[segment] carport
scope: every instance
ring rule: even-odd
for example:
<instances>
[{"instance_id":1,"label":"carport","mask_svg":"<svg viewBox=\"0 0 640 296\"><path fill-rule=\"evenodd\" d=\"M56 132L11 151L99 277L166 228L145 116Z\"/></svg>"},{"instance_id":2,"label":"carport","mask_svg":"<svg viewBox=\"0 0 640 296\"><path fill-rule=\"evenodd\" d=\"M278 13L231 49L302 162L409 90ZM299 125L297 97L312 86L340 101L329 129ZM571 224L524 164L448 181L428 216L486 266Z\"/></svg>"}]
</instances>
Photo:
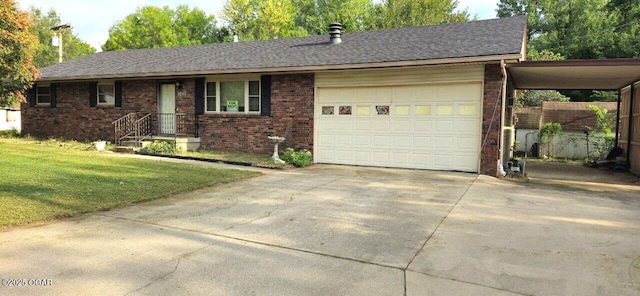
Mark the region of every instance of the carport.
<instances>
[{"instance_id":1,"label":"carport","mask_svg":"<svg viewBox=\"0 0 640 296\"><path fill-rule=\"evenodd\" d=\"M628 161L630 171L640 175L640 59L605 59L603 60L574 60L552 61L526 61L519 63L506 65L509 78L509 86L514 89L545 90L593 90L618 91L618 115L616 127L616 144L624 150L623 154Z\"/></svg>"}]
</instances>

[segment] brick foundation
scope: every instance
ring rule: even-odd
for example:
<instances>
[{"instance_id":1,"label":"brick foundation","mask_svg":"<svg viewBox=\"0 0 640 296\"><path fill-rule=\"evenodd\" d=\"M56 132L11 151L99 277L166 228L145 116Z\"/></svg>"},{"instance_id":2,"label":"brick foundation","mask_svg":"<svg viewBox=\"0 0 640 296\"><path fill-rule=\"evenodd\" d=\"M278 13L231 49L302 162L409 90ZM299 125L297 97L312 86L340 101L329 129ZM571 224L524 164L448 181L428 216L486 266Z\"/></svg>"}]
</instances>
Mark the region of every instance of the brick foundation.
<instances>
[{"instance_id":1,"label":"brick foundation","mask_svg":"<svg viewBox=\"0 0 640 296\"><path fill-rule=\"evenodd\" d=\"M497 164L500 157L500 148L501 128L503 123L501 118L503 105L502 104L502 96L501 92L502 86L502 74L499 64L490 64L485 66L484 77L483 117L482 122L482 136L481 161L479 173L491 176L498 176Z\"/></svg>"}]
</instances>

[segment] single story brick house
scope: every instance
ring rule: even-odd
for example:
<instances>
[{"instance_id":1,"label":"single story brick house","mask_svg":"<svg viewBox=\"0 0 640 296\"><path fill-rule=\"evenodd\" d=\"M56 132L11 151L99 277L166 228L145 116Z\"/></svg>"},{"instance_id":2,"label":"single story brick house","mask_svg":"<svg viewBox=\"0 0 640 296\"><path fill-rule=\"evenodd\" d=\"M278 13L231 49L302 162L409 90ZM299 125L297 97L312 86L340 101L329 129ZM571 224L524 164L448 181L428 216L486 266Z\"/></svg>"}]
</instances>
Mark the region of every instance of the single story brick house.
<instances>
[{"instance_id":1,"label":"single story brick house","mask_svg":"<svg viewBox=\"0 0 640 296\"><path fill-rule=\"evenodd\" d=\"M138 130L137 136L169 135L191 137L208 149L269 153L274 146L267 136L285 136L287 141L281 146L312 150L315 163L326 163L475 172L496 177L505 154L504 128L511 125L505 64L521 62L525 58L526 38L526 16L431 26L348 33L342 34L340 25L332 25L330 35L311 37L110 52L103 52L43 68L40 77L28 95L29 101L22 106L22 132L41 137L59 137L86 140L106 139L118 141Z\"/></svg>"}]
</instances>

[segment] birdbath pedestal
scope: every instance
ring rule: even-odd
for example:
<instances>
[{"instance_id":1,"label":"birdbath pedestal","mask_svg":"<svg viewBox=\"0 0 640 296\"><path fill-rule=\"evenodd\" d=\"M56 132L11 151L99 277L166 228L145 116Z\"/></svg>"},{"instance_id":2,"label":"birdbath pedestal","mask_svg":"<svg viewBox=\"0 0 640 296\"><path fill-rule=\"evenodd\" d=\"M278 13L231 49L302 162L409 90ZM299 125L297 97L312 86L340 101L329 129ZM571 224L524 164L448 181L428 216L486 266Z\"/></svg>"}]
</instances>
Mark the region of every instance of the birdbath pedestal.
<instances>
[{"instance_id":1,"label":"birdbath pedestal","mask_svg":"<svg viewBox=\"0 0 640 296\"><path fill-rule=\"evenodd\" d=\"M268 139L270 139L274 144L274 152L272 156L272 158L274 161L274 162L283 164L284 162L279 158L278 149L278 145L286 140L284 137L270 136L269 136Z\"/></svg>"}]
</instances>

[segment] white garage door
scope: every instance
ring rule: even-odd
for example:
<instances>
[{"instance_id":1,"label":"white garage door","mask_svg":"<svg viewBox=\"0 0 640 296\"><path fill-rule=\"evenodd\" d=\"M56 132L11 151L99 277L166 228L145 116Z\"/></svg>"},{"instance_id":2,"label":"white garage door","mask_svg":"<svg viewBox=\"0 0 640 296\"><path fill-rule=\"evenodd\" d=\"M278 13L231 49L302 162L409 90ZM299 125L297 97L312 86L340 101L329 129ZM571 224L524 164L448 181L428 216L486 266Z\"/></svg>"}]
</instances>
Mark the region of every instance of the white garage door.
<instances>
[{"instance_id":1,"label":"white garage door","mask_svg":"<svg viewBox=\"0 0 640 296\"><path fill-rule=\"evenodd\" d=\"M481 132L482 82L460 83L374 87L318 87L317 92L316 117L317 121L316 162L327 163L441 170L454 170L472 172L478 171Z\"/></svg>"}]
</instances>

